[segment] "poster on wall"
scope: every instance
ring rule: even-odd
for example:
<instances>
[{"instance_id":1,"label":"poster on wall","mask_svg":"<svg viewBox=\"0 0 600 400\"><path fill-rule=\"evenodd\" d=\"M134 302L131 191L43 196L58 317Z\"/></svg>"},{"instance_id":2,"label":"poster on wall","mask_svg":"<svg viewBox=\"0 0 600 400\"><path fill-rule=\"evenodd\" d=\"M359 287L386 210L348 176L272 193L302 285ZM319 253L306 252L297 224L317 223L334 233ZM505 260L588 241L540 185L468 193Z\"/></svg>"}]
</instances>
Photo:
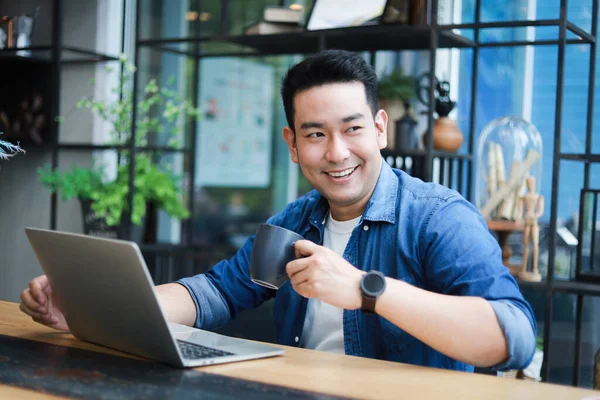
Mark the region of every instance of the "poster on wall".
<instances>
[{"instance_id":1,"label":"poster on wall","mask_svg":"<svg viewBox=\"0 0 600 400\"><path fill-rule=\"evenodd\" d=\"M264 188L270 184L273 85L274 73L272 66L235 58L205 58L200 61L199 94L203 115L197 127L195 186L240 187L249 187Z\"/></svg>"}]
</instances>

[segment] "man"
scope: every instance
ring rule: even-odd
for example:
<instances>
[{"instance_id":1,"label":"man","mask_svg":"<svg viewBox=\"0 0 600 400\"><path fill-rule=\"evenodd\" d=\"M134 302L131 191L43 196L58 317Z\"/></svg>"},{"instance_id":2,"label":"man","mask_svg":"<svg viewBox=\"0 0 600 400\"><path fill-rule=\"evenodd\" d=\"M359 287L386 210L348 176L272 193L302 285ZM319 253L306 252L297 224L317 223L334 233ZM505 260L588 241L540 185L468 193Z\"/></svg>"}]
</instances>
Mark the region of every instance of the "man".
<instances>
[{"instance_id":1,"label":"man","mask_svg":"<svg viewBox=\"0 0 600 400\"><path fill-rule=\"evenodd\" d=\"M289 147L291 157L316 190L296 200L267 221L299 233L306 239L295 243L297 259L286 266L290 281L277 291L256 285L249 278L249 260L254 238L250 238L234 257L220 262L206 273L156 287L158 295L169 320L206 329L213 329L227 322L243 310L255 307L275 296L275 320L278 342L287 345L472 372L474 366L491 366L497 369L523 368L531 361L535 348L535 323L530 306L523 299L515 282L501 262L501 252L477 210L456 192L435 184L422 182L388 166L379 153L386 145L387 114L378 108L376 74L357 54L333 50L320 53L292 67L283 80L281 93L289 126L283 129L283 137ZM58 329L68 329L63 316L51 303L51 290L44 276L33 280L23 293L21 309L35 320Z\"/></svg>"}]
</instances>

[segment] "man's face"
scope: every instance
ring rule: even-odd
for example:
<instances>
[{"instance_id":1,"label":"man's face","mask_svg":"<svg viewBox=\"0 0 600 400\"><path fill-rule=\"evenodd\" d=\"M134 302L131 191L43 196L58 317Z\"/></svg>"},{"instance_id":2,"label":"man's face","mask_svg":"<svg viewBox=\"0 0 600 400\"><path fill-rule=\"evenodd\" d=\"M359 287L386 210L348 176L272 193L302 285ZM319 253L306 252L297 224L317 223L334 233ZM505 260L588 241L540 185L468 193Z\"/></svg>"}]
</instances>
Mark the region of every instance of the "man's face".
<instances>
[{"instance_id":1,"label":"man's face","mask_svg":"<svg viewBox=\"0 0 600 400\"><path fill-rule=\"evenodd\" d=\"M299 164L306 179L323 195L328 199L334 219L345 220L359 216L363 212L377 181L381 166L380 150L387 145L386 133L387 117L385 111L380 110L374 119L367 101L363 84L358 82L330 84L316 87L297 93L294 100L295 114L295 134L289 127L284 128L283 135L290 149L292 161Z\"/></svg>"}]
</instances>

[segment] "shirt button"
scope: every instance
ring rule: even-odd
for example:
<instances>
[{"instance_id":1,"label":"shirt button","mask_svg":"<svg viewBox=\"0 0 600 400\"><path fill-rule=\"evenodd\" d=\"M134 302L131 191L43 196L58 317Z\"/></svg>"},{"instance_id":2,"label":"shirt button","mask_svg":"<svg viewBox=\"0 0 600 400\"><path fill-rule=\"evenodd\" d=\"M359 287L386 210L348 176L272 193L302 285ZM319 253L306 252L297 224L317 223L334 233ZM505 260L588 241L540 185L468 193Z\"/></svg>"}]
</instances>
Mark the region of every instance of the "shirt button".
<instances>
[{"instance_id":1,"label":"shirt button","mask_svg":"<svg viewBox=\"0 0 600 400\"><path fill-rule=\"evenodd\" d=\"M297 343L299 342L299 338L297 335L294 340L296 344Z\"/></svg>"},{"instance_id":2,"label":"shirt button","mask_svg":"<svg viewBox=\"0 0 600 400\"><path fill-rule=\"evenodd\" d=\"M364 231L368 231L369 230L369 226L367 225L366 225L363 227Z\"/></svg>"}]
</instances>

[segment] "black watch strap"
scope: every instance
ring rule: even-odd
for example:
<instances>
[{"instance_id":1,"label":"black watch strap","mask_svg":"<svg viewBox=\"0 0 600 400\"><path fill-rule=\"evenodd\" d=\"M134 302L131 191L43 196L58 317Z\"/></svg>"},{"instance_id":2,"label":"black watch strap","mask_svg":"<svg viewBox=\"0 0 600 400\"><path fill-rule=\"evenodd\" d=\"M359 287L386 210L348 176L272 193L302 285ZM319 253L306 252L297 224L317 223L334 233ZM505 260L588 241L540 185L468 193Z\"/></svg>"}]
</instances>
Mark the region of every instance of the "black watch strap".
<instances>
[{"instance_id":1,"label":"black watch strap","mask_svg":"<svg viewBox=\"0 0 600 400\"><path fill-rule=\"evenodd\" d=\"M375 308L376 300L378 300L374 297L368 296L363 293L362 296L362 308L361 306L362 311L370 314L374 314L375 312Z\"/></svg>"},{"instance_id":2,"label":"black watch strap","mask_svg":"<svg viewBox=\"0 0 600 400\"><path fill-rule=\"evenodd\" d=\"M362 301L361 309L366 313L373 314L375 313L375 307L378 297L385 291L386 285L385 276L379 271L371 270L362 277L360 285Z\"/></svg>"}]
</instances>

